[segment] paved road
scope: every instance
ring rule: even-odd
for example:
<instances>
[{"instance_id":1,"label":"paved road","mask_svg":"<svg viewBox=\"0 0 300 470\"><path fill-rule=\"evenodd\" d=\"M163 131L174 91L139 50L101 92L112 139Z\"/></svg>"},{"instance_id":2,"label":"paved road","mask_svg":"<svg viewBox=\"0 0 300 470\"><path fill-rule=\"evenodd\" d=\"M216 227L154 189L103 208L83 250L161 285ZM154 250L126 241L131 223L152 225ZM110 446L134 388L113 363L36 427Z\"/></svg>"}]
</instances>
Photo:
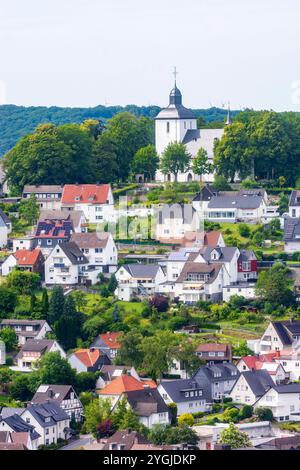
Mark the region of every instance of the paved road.
<instances>
[{"instance_id":1,"label":"paved road","mask_svg":"<svg viewBox=\"0 0 300 470\"><path fill-rule=\"evenodd\" d=\"M90 435L83 435L78 439L75 440L71 442L67 445L59 449L62 450L73 450L80 447L90 443L92 439L92 435L88 434Z\"/></svg>"}]
</instances>

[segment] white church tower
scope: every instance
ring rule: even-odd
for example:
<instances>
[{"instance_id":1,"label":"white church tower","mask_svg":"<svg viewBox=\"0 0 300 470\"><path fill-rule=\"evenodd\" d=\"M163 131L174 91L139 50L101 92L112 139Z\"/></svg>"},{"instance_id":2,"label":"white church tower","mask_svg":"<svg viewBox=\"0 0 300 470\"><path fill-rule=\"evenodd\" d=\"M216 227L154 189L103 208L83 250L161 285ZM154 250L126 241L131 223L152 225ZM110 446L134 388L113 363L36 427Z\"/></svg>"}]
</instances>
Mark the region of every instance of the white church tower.
<instances>
[{"instance_id":1,"label":"white church tower","mask_svg":"<svg viewBox=\"0 0 300 470\"><path fill-rule=\"evenodd\" d=\"M197 119L193 112L189 109L184 107L182 103L182 95L176 84L176 73L176 67L174 71L175 81L174 87L171 91L169 97L169 105L161 110L155 119L155 139L156 151L160 157L170 142L180 142L186 145L188 152L194 157L200 148L204 148L208 154L208 158L213 162L213 148L215 139L221 138L224 131L223 129L197 129ZM194 175L190 167L186 173L179 173L178 177L178 181L185 182L183 181L199 180L198 176ZM173 175L164 175L159 171L156 172L156 181L174 181ZM213 174L204 176L203 181L213 181Z\"/></svg>"}]
</instances>

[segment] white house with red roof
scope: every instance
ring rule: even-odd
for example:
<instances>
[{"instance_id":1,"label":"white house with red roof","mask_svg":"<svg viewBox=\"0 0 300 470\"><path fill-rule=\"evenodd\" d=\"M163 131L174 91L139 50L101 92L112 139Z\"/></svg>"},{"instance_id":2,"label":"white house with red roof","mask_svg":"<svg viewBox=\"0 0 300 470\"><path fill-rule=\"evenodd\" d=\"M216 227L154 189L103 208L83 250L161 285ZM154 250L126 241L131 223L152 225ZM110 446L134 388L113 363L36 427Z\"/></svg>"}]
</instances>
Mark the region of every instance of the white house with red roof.
<instances>
[{"instance_id":1,"label":"white house with red roof","mask_svg":"<svg viewBox=\"0 0 300 470\"><path fill-rule=\"evenodd\" d=\"M94 342L91 347L91 348L95 348L100 350L104 353L108 355L111 359L115 358L118 352L121 347L120 338L122 334L121 332L105 332L107 333L100 334L96 340Z\"/></svg>"},{"instance_id":2,"label":"white house with red roof","mask_svg":"<svg viewBox=\"0 0 300 470\"><path fill-rule=\"evenodd\" d=\"M41 250L37 248L32 250L21 249L9 255L3 262L1 266L1 272L2 276L6 276L15 268L24 271L28 271L38 273L42 275L43 273L44 262L44 258Z\"/></svg>"},{"instance_id":3,"label":"white house with red roof","mask_svg":"<svg viewBox=\"0 0 300 470\"><path fill-rule=\"evenodd\" d=\"M275 384L279 384L285 382L289 376L286 372L283 366L279 363L272 360L268 360L262 356L244 356L237 362L237 367L240 372L248 371L252 371L265 370L268 372Z\"/></svg>"},{"instance_id":4,"label":"white house with red roof","mask_svg":"<svg viewBox=\"0 0 300 470\"><path fill-rule=\"evenodd\" d=\"M114 220L114 202L112 190L110 184L68 184L64 186L61 202L61 209L70 211L74 210L78 210L83 212L86 218L89 223L100 223Z\"/></svg>"},{"instance_id":5,"label":"white house with red roof","mask_svg":"<svg viewBox=\"0 0 300 470\"><path fill-rule=\"evenodd\" d=\"M92 348L88 349L80 349L71 354L68 358L68 361L70 364L78 373L83 372L95 372L100 370L103 365L107 365L111 364L109 357L104 353L97 349Z\"/></svg>"}]
</instances>

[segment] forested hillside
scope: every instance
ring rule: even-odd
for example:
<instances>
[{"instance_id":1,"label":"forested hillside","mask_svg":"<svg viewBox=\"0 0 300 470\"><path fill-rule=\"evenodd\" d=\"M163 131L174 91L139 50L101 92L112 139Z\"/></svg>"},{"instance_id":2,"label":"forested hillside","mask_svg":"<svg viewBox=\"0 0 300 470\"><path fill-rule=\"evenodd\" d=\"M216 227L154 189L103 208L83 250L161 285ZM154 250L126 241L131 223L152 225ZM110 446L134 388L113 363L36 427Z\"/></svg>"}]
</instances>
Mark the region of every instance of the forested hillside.
<instances>
[{"instance_id":1,"label":"forested hillside","mask_svg":"<svg viewBox=\"0 0 300 470\"><path fill-rule=\"evenodd\" d=\"M142 106L128 105L124 107L118 106L107 107L100 105L93 108L80 108L40 107L26 107L11 105L2 105L0 108L0 156L2 156L15 145L19 138L33 131L40 123L52 123L56 125L60 125L68 123L80 123L87 119L97 119L106 120L112 117L117 113L124 111L128 111L139 117L144 116L154 118L161 109L157 106ZM227 111L223 109L213 107L208 109L195 109L194 112L197 117L201 116L208 125L213 121L224 121ZM235 111L231 114L235 115L239 111Z\"/></svg>"}]
</instances>

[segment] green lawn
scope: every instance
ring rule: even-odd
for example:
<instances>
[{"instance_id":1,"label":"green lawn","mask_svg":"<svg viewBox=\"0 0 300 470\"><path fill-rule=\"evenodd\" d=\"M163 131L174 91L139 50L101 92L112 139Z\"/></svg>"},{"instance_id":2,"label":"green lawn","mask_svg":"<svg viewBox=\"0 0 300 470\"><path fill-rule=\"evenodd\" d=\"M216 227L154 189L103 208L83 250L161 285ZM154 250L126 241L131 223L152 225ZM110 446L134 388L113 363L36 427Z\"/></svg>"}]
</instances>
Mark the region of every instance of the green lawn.
<instances>
[{"instance_id":1,"label":"green lawn","mask_svg":"<svg viewBox=\"0 0 300 470\"><path fill-rule=\"evenodd\" d=\"M133 314L131 313L139 314L142 312L144 305L140 302L134 302L118 301L117 304L118 305L123 308L127 314Z\"/></svg>"}]
</instances>

